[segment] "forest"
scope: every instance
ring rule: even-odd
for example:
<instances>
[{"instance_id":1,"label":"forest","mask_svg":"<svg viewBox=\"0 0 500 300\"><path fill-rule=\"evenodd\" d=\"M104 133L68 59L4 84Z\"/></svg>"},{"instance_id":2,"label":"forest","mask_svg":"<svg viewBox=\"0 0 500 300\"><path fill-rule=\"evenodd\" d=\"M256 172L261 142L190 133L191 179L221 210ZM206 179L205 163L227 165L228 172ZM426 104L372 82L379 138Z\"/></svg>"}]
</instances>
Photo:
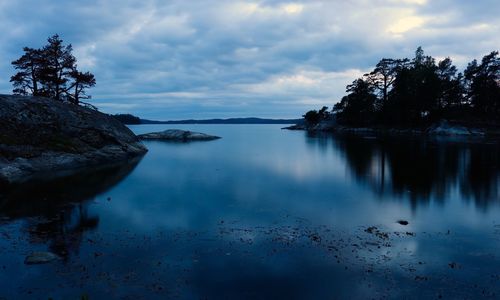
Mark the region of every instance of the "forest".
<instances>
[{"instance_id":1,"label":"forest","mask_svg":"<svg viewBox=\"0 0 500 300\"><path fill-rule=\"evenodd\" d=\"M384 58L380 60L372 71L355 80L346 87L346 94L329 112L328 107L324 107L319 110L311 110L303 116L307 124L313 125L323 120L335 120L338 124L352 126L423 127L442 119L458 121L465 124L479 124L483 126L495 126L500 124L500 59L498 51L494 51L483 57L481 61L474 60L468 64L464 71L460 73L449 57L437 62L435 58L426 55L420 46L412 59L405 58L401 59Z\"/></svg>"}]
</instances>

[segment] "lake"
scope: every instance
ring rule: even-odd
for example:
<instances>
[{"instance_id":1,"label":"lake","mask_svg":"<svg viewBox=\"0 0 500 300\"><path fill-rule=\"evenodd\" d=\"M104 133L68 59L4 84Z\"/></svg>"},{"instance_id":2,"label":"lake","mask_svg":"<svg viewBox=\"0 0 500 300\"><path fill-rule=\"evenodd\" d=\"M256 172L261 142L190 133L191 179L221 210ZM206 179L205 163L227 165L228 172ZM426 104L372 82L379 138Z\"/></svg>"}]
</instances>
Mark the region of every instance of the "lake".
<instances>
[{"instance_id":1,"label":"lake","mask_svg":"<svg viewBox=\"0 0 500 300\"><path fill-rule=\"evenodd\" d=\"M497 141L456 141L402 137L383 138L321 134L282 130L283 125L138 125L129 127L137 134L172 128L186 129L221 136L217 141L184 143L144 142L150 151L143 157L126 163L85 170L78 174L55 180L29 183L2 191L0 196L0 299L78 299L82 298L156 299L172 298L183 299L304 299L497 298L500 292L500 145ZM56 254L61 258L48 264L25 265L25 257L35 251L48 251Z\"/></svg>"}]
</instances>

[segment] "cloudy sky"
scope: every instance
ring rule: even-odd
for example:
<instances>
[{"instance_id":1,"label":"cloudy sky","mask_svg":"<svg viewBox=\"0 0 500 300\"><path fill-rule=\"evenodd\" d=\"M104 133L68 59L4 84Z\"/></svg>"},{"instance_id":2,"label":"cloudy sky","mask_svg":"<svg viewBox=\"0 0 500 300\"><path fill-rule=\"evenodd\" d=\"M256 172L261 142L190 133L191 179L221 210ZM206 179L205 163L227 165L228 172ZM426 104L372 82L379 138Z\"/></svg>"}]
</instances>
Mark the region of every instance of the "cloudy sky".
<instances>
[{"instance_id":1,"label":"cloudy sky","mask_svg":"<svg viewBox=\"0 0 500 300\"><path fill-rule=\"evenodd\" d=\"M92 102L106 113L133 113L145 118L170 119L254 116L298 118L304 111L325 105L330 107L344 95L345 85L369 70L383 57L411 57L417 46L422 45L426 53L439 59L449 55L461 69L469 61L500 48L500 0L314 0L289 2L278 0L256 1L218 0L140 0L136 1L116 0L0 0L0 93L11 93L9 78L15 72L9 63L20 56L22 46L41 47L50 35L57 33L67 42L73 44L80 69L96 74L97 86L91 90Z\"/></svg>"}]
</instances>

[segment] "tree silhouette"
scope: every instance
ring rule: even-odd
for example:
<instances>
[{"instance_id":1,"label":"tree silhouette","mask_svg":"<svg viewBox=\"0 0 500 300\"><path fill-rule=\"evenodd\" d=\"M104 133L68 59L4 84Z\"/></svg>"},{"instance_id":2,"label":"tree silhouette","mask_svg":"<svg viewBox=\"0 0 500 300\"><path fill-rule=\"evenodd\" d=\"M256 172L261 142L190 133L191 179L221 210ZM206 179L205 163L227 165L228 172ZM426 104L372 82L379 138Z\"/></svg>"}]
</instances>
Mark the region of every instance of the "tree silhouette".
<instances>
[{"instance_id":1,"label":"tree silhouette","mask_svg":"<svg viewBox=\"0 0 500 300\"><path fill-rule=\"evenodd\" d=\"M24 54L18 59L12 62L12 64L16 70L20 71L10 78L10 82L12 82L14 86L13 94L26 95L31 94L35 96L41 95L39 88L41 87L40 76L40 72L43 64L42 59L43 55L41 50L27 47L23 48Z\"/></svg>"},{"instance_id":2,"label":"tree silhouette","mask_svg":"<svg viewBox=\"0 0 500 300\"><path fill-rule=\"evenodd\" d=\"M23 48L24 54L17 60L11 63L18 72L10 80L14 85L13 93L20 95L28 95L49 97L59 101L67 101L74 104L79 104L81 99L88 99L91 97L86 94L86 89L93 87L96 83L94 75L88 72L80 72L77 68L76 59L72 53L73 49L71 44L65 46L62 40L57 34L48 38L47 43L42 49Z\"/></svg>"},{"instance_id":3,"label":"tree silhouette","mask_svg":"<svg viewBox=\"0 0 500 300\"><path fill-rule=\"evenodd\" d=\"M465 78L468 83L469 88L469 92L468 94L471 105L478 111L497 120L499 119L498 113L500 113L500 57L498 57L498 51L494 51L483 57L481 64L478 64L476 60L470 63L465 71Z\"/></svg>"},{"instance_id":4,"label":"tree silhouette","mask_svg":"<svg viewBox=\"0 0 500 300\"><path fill-rule=\"evenodd\" d=\"M347 95L334 105L333 111L338 124L357 126L375 125L413 127L423 127L443 118L458 122L478 122L500 126L500 59L498 51L494 51L483 57L480 64L476 59L469 63L463 74L459 72L449 57L442 60L437 63L433 57L426 55L422 47L418 47L413 59L398 59L384 58L378 62L373 71L356 80L346 88ZM307 117L312 120L316 111L311 111Z\"/></svg>"},{"instance_id":5,"label":"tree silhouette","mask_svg":"<svg viewBox=\"0 0 500 300\"><path fill-rule=\"evenodd\" d=\"M399 71L409 63L409 59L392 59L384 58L378 62L374 70L370 73L365 75L366 80L376 89L381 93L381 97L382 103L387 102L388 98L388 93L394 82Z\"/></svg>"},{"instance_id":6,"label":"tree silhouette","mask_svg":"<svg viewBox=\"0 0 500 300\"><path fill-rule=\"evenodd\" d=\"M373 118L374 114L376 97L373 91L374 88L366 81L362 79L358 79L346 87L346 90L349 94L343 97L339 105L333 108L337 111L342 110L338 114L338 120L347 123L360 125L368 123L370 118Z\"/></svg>"},{"instance_id":7,"label":"tree silhouette","mask_svg":"<svg viewBox=\"0 0 500 300\"><path fill-rule=\"evenodd\" d=\"M43 63L41 75L42 81L44 84L44 94L49 97L53 98L60 101L67 91L67 85L71 74L75 68L76 59L72 54L72 44L64 46L62 41L57 34L48 38L48 44L42 49L43 57Z\"/></svg>"},{"instance_id":8,"label":"tree silhouette","mask_svg":"<svg viewBox=\"0 0 500 300\"><path fill-rule=\"evenodd\" d=\"M328 107L324 106L318 111L314 110L308 111L305 115L304 113L303 117L305 121L308 125L315 125L319 123L320 121L328 119L330 117L330 113L328 111Z\"/></svg>"},{"instance_id":9,"label":"tree silhouette","mask_svg":"<svg viewBox=\"0 0 500 300\"><path fill-rule=\"evenodd\" d=\"M78 105L81 99L89 99L92 97L89 95L87 95L85 89L92 87L96 84L96 81L94 75L88 72L83 73L76 70L76 68L71 72L70 76L73 81L73 83L68 90L68 97L69 101L73 103Z\"/></svg>"},{"instance_id":10,"label":"tree silhouette","mask_svg":"<svg viewBox=\"0 0 500 300\"><path fill-rule=\"evenodd\" d=\"M439 78L441 86L440 87L440 91L441 93L438 100L438 106L446 108L450 108L458 106L462 104L463 98L464 90L461 83L463 79L463 75L460 73L457 74L457 68L452 64L452 60L448 57L438 63L437 68L437 74Z\"/></svg>"}]
</instances>

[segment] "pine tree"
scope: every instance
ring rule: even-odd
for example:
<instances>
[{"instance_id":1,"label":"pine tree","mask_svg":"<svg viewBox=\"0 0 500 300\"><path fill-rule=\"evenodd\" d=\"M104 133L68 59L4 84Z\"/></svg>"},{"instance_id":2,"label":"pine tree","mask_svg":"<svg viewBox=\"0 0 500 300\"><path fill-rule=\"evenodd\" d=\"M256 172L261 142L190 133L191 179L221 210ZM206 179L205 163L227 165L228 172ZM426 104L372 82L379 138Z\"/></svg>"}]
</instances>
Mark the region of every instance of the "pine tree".
<instances>
[{"instance_id":1,"label":"pine tree","mask_svg":"<svg viewBox=\"0 0 500 300\"><path fill-rule=\"evenodd\" d=\"M13 94L40 96L48 97L58 101L67 101L74 104L80 104L80 99L89 99L92 97L86 93L86 89L93 87L96 83L94 75L89 72L80 72L77 67L76 60L72 53L73 49L71 44L67 45L63 45L63 41L57 34L48 38L48 44L41 49L23 48L24 54L17 60L11 63L18 72L10 78L14 87Z\"/></svg>"},{"instance_id":2,"label":"pine tree","mask_svg":"<svg viewBox=\"0 0 500 300\"><path fill-rule=\"evenodd\" d=\"M10 80L13 84L14 88L14 94L24 95L28 95L41 96L41 89L40 75L42 64L42 50L25 47L23 48L24 54L18 59L12 62L12 64L16 70L20 71L13 76L12 76Z\"/></svg>"}]
</instances>

